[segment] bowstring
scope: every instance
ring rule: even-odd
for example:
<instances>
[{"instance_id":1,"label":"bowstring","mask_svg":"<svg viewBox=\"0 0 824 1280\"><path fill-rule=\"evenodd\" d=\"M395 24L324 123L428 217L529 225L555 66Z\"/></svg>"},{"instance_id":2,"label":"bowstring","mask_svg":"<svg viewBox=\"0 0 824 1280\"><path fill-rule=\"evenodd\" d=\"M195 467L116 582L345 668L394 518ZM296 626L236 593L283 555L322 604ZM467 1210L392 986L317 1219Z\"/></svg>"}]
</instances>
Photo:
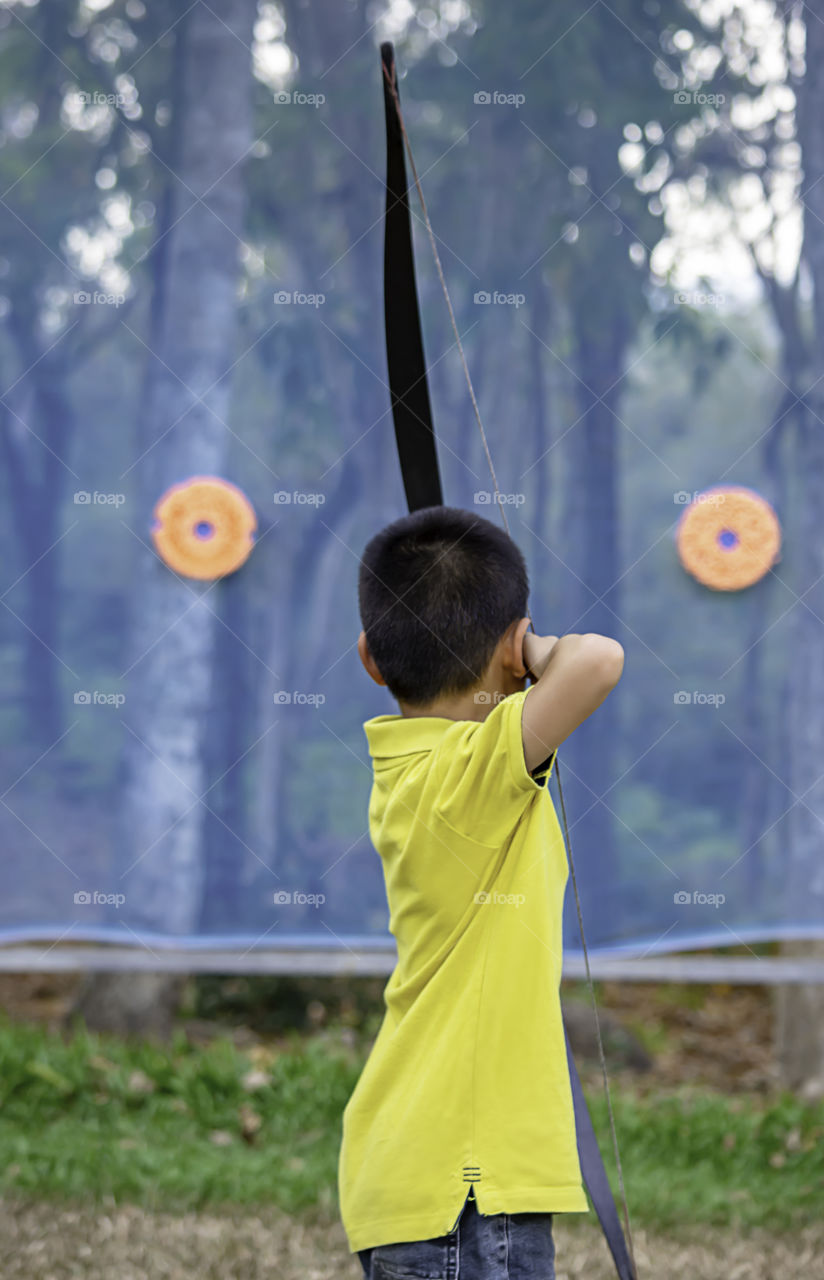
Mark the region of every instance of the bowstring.
<instances>
[{"instance_id":1,"label":"bowstring","mask_svg":"<svg viewBox=\"0 0 824 1280\"><path fill-rule=\"evenodd\" d=\"M586 941L574 860L572 852L560 773L558 754L556 749L555 772L562 818L565 843L585 964L586 977L593 1011L597 1044L607 1106L609 1124L619 1184L622 1208L629 1252L633 1270L637 1275L628 1207L610 1089L599 1014ZM383 65L383 73L392 94L438 275L446 303L474 413L495 492L497 505L507 534L512 537L483 423L480 413L429 216L406 128L395 81ZM533 632L535 628L528 604L527 613Z\"/></svg>"}]
</instances>

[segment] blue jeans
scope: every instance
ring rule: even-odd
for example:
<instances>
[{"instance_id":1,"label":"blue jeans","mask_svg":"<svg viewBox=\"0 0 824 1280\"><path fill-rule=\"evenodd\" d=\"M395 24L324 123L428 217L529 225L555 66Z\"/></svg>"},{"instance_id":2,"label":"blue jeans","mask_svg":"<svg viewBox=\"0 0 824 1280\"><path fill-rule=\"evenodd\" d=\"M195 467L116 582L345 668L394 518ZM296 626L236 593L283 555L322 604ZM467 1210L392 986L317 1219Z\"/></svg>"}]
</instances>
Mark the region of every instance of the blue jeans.
<instances>
[{"instance_id":1,"label":"blue jeans","mask_svg":"<svg viewBox=\"0 0 824 1280\"><path fill-rule=\"evenodd\" d=\"M424 1241L383 1245L358 1252L366 1280L555 1280L552 1213L525 1213L482 1215L478 1213L475 1200L468 1197L456 1226L450 1234Z\"/></svg>"}]
</instances>

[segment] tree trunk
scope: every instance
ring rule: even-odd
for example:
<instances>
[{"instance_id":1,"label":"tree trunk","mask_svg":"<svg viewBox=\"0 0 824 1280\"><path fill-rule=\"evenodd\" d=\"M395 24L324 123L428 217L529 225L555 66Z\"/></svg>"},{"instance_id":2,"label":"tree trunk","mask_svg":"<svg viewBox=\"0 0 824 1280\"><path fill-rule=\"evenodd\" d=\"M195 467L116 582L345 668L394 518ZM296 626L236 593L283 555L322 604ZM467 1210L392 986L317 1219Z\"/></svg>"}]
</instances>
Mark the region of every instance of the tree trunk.
<instances>
[{"instance_id":1,"label":"tree trunk","mask_svg":"<svg viewBox=\"0 0 824 1280\"><path fill-rule=\"evenodd\" d=\"M147 342L155 356L148 361L147 418L139 447L142 527L135 531L147 543L153 503L168 486L198 474L223 474L229 447L230 378L235 343L239 248L245 225L245 191L242 162L252 142L251 48L256 0L225 0L219 15L201 4L188 10L174 29L182 45L174 108L179 151L171 194L172 216L159 287L163 299ZM202 752L213 672L215 617L219 586L176 577L147 546L138 558L125 707L124 786L120 809L119 890L127 896L124 915L135 937L143 931L179 936L195 930L200 915L204 888L203 830L205 809L198 799L207 789ZM138 1031L152 1009L134 975L93 976L80 1000L85 1016L97 1026L112 1022L111 1011ZM162 1003L161 991L176 989L171 977L154 991L153 1003Z\"/></svg>"},{"instance_id":2,"label":"tree trunk","mask_svg":"<svg viewBox=\"0 0 824 1280\"><path fill-rule=\"evenodd\" d=\"M587 331L585 319L576 325L575 350L576 395L581 418L568 435L569 465L566 506L566 524L561 553L566 569L558 567L568 585L567 597L573 607L568 631L604 633L620 640L622 629L619 616L618 491L616 435L620 428L613 411L623 370L628 322L615 315L610 323L604 320L596 335ZM564 780L570 794L570 820L582 822L579 843L584 849L585 882L595 886L610 886L610 894L599 896L585 908L585 918L594 939L605 934L615 913L615 882L614 819L600 799L615 780L614 748L618 740L618 691L614 693L591 719L579 726L565 750L569 763Z\"/></svg>"},{"instance_id":3,"label":"tree trunk","mask_svg":"<svg viewBox=\"0 0 824 1280\"><path fill-rule=\"evenodd\" d=\"M59 667L60 569L63 550L59 532L75 418L66 389L67 367L58 359L44 354L31 334L28 319L14 325L14 338L26 373L21 381L26 402L25 422L16 414L7 416L3 441L3 457L10 478L9 497L20 554L21 591L25 592L22 633L23 657L23 694L31 746L45 752L53 747L64 729Z\"/></svg>"},{"instance_id":4,"label":"tree trunk","mask_svg":"<svg viewBox=\"0 0 824 1280\"><path fill-rule=\"evenodd\" d=\"M256 753L249 747L256 739L255 709L264 670L255 659L250 614L249 566L230 576L222 586L221 614L217 632L210 703L212 730L204 739L203 754L208 791L204 798L203 858L205 871L204 888L198 931L208 933L235 933L243 910L243 876L239 873L250 848L249 812L245 802L246 784Z\"/></svg>"},{"instance_id":5,"label":"tree trunk","mask_svg":"<svg viewBox=\"0 0 824 1280\"><path fill-rule=\"evenodd\" d=\"M801 425L797 452L798 476L797 546L794 553L799 569L794 587L805 603L795 605L790 708L790 784L795 797L804 800L791 810L791 839L787 881L789 914L815 928L824 916L824 782L820 778L824 747L824 644L821 619L824 615L824 531L821 524L821 496L824 491L824 402L821 381L824 376L824 358L819 339L811 353L811 389L806 399L812 412ZM802 206L804 225L803 251L813 282L814 333L824 334L824 130L820 126L824 107L824 3L815 0L807 6L805 74L798 88L798 112L805 196ZM824 986L778 989L776 1031L778 1061L783 1085L820 1096L824 1094ZM824 941L785 948L789 953L824 954Z\"/></svg>"},{"instance_id":6,"label":"tree trunk","mask_svg":"<svg viewBox=\"0 0 824 1280\"><path fill-rule=\"evenodd\" d=\"M69 1025L78 1017L83 1020L88 1029L126 1036L151 1037L165 1042L170 1039L174 1026L174 1019L186 982L186 978L177 974L141 972L131 973L90 973L84 981L66 1018Z\"/></svg>"},{"instance_id":7,"label":"tree trunk","mask_svg":"<svg viewBox=\"0 0 824 1280\"><path fill-rule=\"evenodd\" d=\"M550 480L554 455L550 452L553 444L553 432L547 393L547 346L551 346L551 329L550 294L548 286L540 276L531 314L530 330L523 331L527 347L530 376L530 406L533 411L533 446L535 462L528 475L534 486L534 510L535 533L541 545L538 557L543 558L544 548L550 541L549 513L550 509Z\"/></svg>"}]
</instances>

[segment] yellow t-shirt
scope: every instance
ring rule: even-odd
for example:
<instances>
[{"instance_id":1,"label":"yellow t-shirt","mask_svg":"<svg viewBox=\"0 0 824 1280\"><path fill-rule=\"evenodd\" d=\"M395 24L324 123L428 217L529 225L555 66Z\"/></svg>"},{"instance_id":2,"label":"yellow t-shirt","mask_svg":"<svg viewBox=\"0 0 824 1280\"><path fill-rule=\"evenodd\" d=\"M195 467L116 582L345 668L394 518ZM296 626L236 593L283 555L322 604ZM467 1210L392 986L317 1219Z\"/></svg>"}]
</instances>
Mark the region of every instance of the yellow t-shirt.
<instances>
[{"instance_id":1,"label":"yellow t-shirt","mask_svg":"<svg viewBox=\"0 0 824 1280\"><path fill-rule=\"evenodd\" d=\"M369 805L370 834L382 861L398 961L384 991L386 1011L368 1060L344 1111L338 1178L341 1216L351 1252L385 1244L434 1238L452 1231L472 1184L479 1213L576 1212L589 1208L581 1180L559 995L562 961L562 906L568 871L562 835L546 783L555 756L530 776L523 755L521 716L529 688L498 701L483 722L431 717L377 716L364 724L375 773Z\"/></svg>"}]
</instances>

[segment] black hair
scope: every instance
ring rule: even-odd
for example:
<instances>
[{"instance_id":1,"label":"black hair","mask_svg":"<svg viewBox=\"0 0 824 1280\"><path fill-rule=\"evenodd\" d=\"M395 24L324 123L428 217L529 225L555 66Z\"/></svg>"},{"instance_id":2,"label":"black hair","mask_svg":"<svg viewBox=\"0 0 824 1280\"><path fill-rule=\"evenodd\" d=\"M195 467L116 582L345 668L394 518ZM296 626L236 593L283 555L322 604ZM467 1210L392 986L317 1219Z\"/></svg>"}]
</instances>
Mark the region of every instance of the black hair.
<instances>
[{"instance_id":1,"label":"black hair","mask_svg":"<svg viewBox=\"0 0 824 1280\"><path fill-rule=\"evenodd\" d=\"M485 673L497 644L512 622L526 615L529 586L525 561L518 547L504 530L478 514L458 508L440 506L423 508L386 526L369 541L361 559L358 589L361 622L370 652L393 697L412 705L426 705L438 697L459 694L476 686Z\"/></svg>"}]
</instances>

